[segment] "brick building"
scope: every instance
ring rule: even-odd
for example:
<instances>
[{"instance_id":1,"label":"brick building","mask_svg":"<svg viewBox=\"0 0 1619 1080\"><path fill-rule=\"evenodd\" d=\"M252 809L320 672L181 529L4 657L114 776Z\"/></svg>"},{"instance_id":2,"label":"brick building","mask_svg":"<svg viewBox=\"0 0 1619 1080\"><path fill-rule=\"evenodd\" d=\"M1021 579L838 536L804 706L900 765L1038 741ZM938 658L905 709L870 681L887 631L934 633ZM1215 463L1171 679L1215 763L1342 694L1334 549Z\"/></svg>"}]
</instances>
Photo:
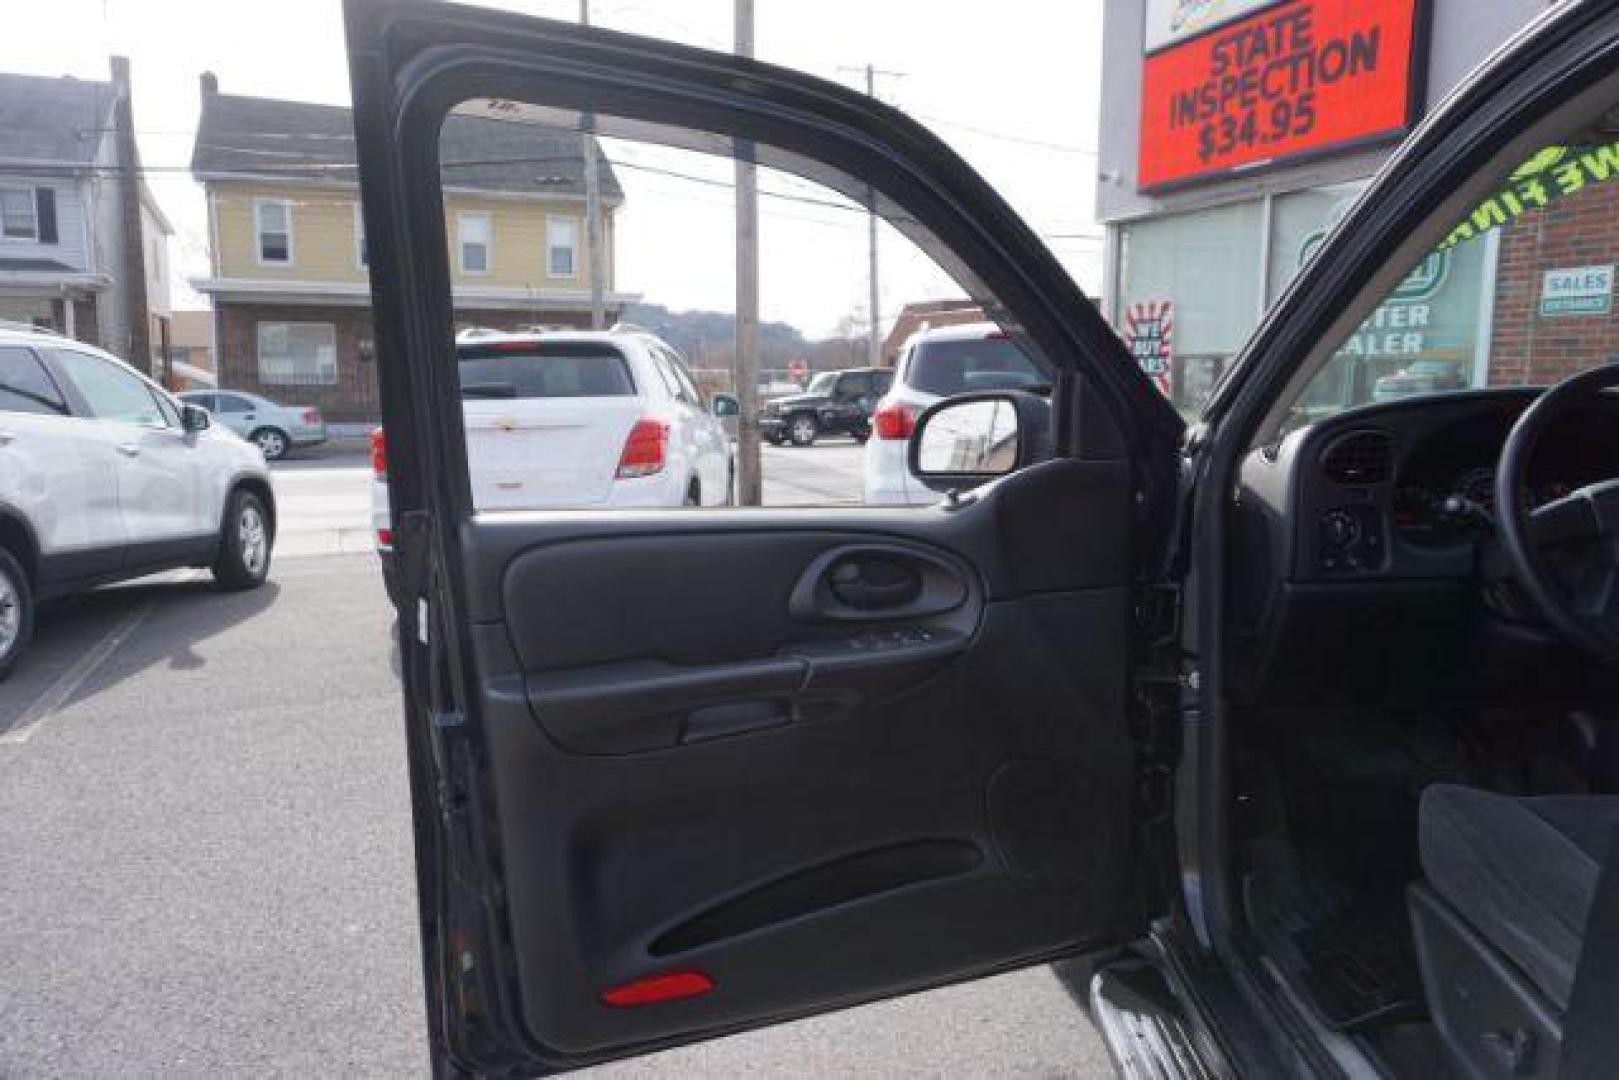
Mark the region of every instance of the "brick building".
<instances>
[{"instance_id":1,"label":"brick building","mask_svg":"<svg viewBox=\"0 0 1619 1080\"><path fill-rule=\"evenodd\" d=\"M1619 180L1588 185L1545 208L1528 211L1503 227L1498 249L1488 377L1490 384L1549 384L1619 357L1619 320L1612 309L1613 269L1619 262ZM1548 304L1548 274L1594 270L1596 286L1585 290L1590 299L1585 304ZM1606 305L1596 299L1599 291L1607 293ZM1601 278L1604 269L1608 272L1604 289Z\"/></svg>"},{"instance_id":2,"label":"brick building","mask_svg":"<svg viewBox=\"0 0 1619 1080\"><path fill-rule=\"evenodd\" d=\"M317 408L337 423L370 423L379 413L364 222L360 210L351 115L346 108L222 94L212 73L201 78L202 111L192 163L193 175L206 187L210 230L210 275L192 284L212 299L217 384ZM440 136L453 298L458 325L508 329L533 325L588 326L590 305L583 141L578 133L452 113ZM614 224L623 195L611 165L592 139L600 181L605 292L609 323L634 297L614 291Z\"/></svg>"}]
</instances>

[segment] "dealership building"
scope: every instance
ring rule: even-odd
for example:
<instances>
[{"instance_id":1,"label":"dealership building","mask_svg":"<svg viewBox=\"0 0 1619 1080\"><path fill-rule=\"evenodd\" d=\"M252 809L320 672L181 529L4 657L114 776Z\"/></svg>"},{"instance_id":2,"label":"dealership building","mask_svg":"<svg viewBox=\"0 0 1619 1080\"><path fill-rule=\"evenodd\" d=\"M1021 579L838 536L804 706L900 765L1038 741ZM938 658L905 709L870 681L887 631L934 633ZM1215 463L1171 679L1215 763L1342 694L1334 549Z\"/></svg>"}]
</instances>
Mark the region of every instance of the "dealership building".
<instances>
[{"instance_id":1,"label":"dealership building","mask_svg":"<svg viewBox=\"0 0 1619 1080\"><path fill-rule=\"evenodd\" d=\"M1482 60L1544 10L1544 0L1111 0L1105 7L1097 217L1106 226L1104 310L1143 365L1182 410L1196 410L1233 354L1403 136ZM1533 191L1546 195L1555 170L1568 170L1563 200L1519 201L1507 190L1486 229L1424 259L1340 350L1356 356L1343 385L1319 391L1358 403L1418 370L1465 385L1545 381L1619 351L1611 294L1619 249L1619 183L1574 183L1619 176L1618 144L1552 152Z\"/></svg>"}]
</instances>

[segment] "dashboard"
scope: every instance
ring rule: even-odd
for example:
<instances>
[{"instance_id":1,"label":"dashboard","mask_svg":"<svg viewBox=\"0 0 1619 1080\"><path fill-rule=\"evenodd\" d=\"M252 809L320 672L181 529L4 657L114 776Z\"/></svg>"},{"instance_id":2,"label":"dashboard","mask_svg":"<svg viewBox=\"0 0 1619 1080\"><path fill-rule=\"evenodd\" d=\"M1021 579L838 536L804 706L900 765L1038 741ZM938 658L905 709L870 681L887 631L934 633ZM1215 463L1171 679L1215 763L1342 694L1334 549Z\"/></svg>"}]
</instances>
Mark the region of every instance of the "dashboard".
<instances>
[{"instance_id":1,"label":"dashboard","mask_svg":"<svg viewBox=\"0 0 1619 1080\"><path fill-rule=\"evenodd\" d=\"M1537 388L1508 388L1433 396L1354 409L1287 436L1280 444L1254 450L1245 463L1239 503L1270 521L1272 548L1285 556L1273 569L1292 581L1345 581L1463 576L1475 566L1475 541L1493 531L1495 471L1508 434L1519 416L1540 394ZM1619 420L1619 399L1584 404L1544 437L1534 453L1522 500L1533 508L1595 481L1619 475L1619 437L1611 437Z\"/></svg>"},{"instance_id":2,"label":"dashboard","mask_svg":"<svg viewBox=\"0 0 1619 1080\"><path fill-rule=\"evenodd\" d=\"M1539 388L1504 388L1458 392L1369 405L1332 416L1251 451L1244 460L1234 507L1230 561L1233 688L1239 699L1310 704L1335 697L1430 694L1463 671L1475 693L1540 686L1535 680L1563 678L1555 657L1572 655L1547 635L1527 649L1514 619L1478 620L1480 606L1507 611L1481 557L1493 532L1495 470L1512 425L1539 396ZM1536 506L1597 480L1619 476L1619 395L1576 407L1535 449L1523 499ZM1480 655L1479 633L1517 635Z\"/></svg>"}]
</instances>

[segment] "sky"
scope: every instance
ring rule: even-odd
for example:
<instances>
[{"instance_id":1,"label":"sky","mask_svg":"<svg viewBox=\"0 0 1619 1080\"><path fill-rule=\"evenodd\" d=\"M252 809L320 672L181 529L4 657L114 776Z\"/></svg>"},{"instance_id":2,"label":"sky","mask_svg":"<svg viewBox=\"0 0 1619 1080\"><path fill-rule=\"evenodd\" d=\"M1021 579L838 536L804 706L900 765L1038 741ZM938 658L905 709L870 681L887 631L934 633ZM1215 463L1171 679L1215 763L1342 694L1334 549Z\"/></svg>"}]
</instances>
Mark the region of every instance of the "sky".
<instances>
[{"instance_id":1,"label":"sky","mask_svg":"<svg viewBox=\"0 0 1619 1080\"><path fill-rule=\"evenodd\" d=\"M825 78L858 84L864 63L899 74L878 77L877 95L928 125L987 178L1048 243L1086 291L1095 294L1101 278L1101 234L1094 217L1102 0L1069 2L948 0L756 0L756 57ZM227 93L346 105L349 89L338 0L51 0L32 9L28 34L0 35L0 71L106 79L108 54L126 54L132 63L138 138L150 185L178 232L170 244L177 307L207 306L185 281L208 273L205 200L187 172L199 107L198 74L211 69ZM688 162L650 145L608 145L627 199L618 222L618 287L672 307L730 310L734 294L729 190L660 174L656 168L724 178L729 163ZM823 336L866 307L865 228L861 215L795 200L761 199L761 314ZM591 0L592 20L602 26L719 50L731 47L731 0ZM959 294L906 240L888 231L881 242L884 322L905 301ZM494 5L543 17L577 19L578 0L506 0ZM817 188L795 177L764 177L762 188L816 199Z\"/></svg>"}]
</instances>

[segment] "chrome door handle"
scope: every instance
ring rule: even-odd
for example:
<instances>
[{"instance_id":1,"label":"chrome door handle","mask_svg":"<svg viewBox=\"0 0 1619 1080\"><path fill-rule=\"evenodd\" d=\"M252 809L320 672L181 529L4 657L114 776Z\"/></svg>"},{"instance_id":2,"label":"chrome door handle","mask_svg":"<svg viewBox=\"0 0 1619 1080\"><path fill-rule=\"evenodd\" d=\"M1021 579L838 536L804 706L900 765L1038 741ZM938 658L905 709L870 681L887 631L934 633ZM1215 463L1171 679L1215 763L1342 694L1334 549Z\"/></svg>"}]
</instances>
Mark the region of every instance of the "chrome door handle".
<instances>
[{"instance_id":1,"label":"chrome door handle","mask_svg":"<svg viewBox=\"0 0 1619 1080\"><path fill-rule=\"evenodd\" d=\"M116 450L127 457L133 458L139 456L141 451L138 445L131 443L125 443L116 445Z\"/></svg>"}]
</instances>

